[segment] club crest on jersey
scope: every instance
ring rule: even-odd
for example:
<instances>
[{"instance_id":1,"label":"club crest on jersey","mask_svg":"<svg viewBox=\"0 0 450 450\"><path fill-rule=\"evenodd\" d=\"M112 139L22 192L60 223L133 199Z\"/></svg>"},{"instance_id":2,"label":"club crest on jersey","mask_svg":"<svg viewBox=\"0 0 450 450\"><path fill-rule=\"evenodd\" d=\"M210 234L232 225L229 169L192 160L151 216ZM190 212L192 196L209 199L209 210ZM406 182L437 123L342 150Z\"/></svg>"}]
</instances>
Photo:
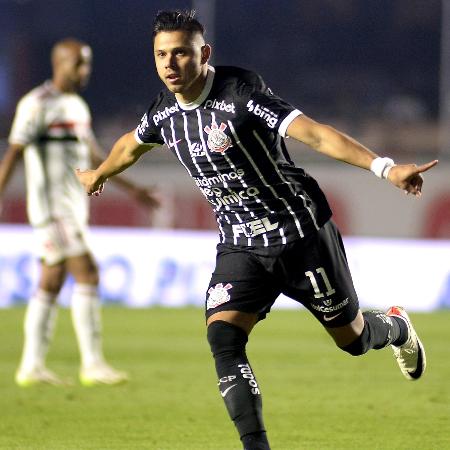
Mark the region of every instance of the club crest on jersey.
<instances>
[{"instance_id":1,"label":"club crest on jersey","mask_svg":"<svg viewBox=\"0 0 450 450\"><path fill-rule=\"evenodd\" d=\"M212 122L211 127L207 126L204 127L204 131L208 134L207 147L213 152L223 153L230 147L232 147L232 143L230 137L226 135L224 131L228 126L222 122L219 127L216 122Z\"/></svg>"},{"instance_id":2,"label":"club crest on jersey","mask_svg":"<svg viewBox=\"0 0 450 450\"><path fill-rule=\"evenodd\" d=\"M210 287L208 291L209 296L207 300L207 310L212 309L220 305L229 301L230 299L230 295L227 291L232 288L232 284L228 283L225 286L221 283L217 283L214 287Z\"/></svg>"}]
</instances>

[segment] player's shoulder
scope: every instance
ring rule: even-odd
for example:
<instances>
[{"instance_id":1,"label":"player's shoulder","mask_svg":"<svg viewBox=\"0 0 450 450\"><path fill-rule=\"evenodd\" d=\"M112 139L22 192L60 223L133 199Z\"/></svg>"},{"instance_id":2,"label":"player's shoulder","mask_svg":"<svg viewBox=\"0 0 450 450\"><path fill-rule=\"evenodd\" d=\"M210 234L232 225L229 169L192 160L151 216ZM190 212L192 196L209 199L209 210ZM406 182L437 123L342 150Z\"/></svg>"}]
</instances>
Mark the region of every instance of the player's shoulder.
<instances>
[{"instance_id":1,"label":"player's shoulder","mask_svg":"<svg viewBox=\"0 0 450 450\"><path fill-rule=\"evenodd\" d=\"M46 82L32 89L27 93L20 98L17 104L17 110L19 114L33 115L38 114L44 110L47 100L51 97L52 93L47 82Z\"/></svg>"},{"instance_id":2,"label":"player's shoulder","mask_svg":"<svg viewBox=\"0 0 450 450\"><path fill-rule=\"evenodd\" d=\"M258 73L251 70L239 67L233 66L215 66L216 76L224 83L230 83L235 85L237 89L247 89L258 90L264 88L265 84L262 78Z\"/></svg>"},{"instance_id":3,"label":"player's shoulder","mask_svg":"<svg viewBox=\"0 0 450 450\"><path fill-rule=\"evenodd\" d=\"M52 89L50 81L46 81L30 90L29 92L22 96L18 103L20 105L26 106L28 107L41 105L54 96L54 89Z\"/></svg>"},{"instance_id":4,"label":"player's shoulder","mask_svg":"<svg viewBox=\"0 0 450 450\"><path fill-rule=\"evenodd\" d=\"M150 103L148 110L153 110L173 105L176 101L174 94L167 90L161 90L153 99Z\"/></svg>"}]
</instances>

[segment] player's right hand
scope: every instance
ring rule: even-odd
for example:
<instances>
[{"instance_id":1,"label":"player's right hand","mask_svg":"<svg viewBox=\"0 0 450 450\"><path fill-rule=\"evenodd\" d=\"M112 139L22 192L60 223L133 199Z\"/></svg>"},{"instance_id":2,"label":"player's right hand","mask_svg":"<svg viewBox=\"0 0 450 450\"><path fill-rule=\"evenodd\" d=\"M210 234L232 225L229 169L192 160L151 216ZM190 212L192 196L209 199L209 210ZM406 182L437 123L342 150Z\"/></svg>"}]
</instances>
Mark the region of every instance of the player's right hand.
<instances>
[{"instance_id":1,"label":"player's right hand","mask_svg":"<svg viewBox=\"0 0 450 450\"><path fill-rule=\"evenodd\" d=\"M79 168L75 169L75 173L78 179L85 189L88 195L93 195L97 196L101 194L104 188L104 184L106 180L101 177L99 177L95 170L89 170L81 171Z\"/></svg>"}]
</instances>

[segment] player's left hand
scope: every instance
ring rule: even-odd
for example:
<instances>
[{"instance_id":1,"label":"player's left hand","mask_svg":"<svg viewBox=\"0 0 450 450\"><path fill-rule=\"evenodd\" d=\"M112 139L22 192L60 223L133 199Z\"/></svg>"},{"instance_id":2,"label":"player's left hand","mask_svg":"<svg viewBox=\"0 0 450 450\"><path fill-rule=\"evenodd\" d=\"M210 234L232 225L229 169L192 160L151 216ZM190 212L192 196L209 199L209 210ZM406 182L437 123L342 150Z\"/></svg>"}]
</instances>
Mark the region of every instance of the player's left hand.
<instances>
[{"instance_id":1,"label":"player's left hand","mask_svg":"<svg viewBox=\"0 0 450 450\"><path fill-rule=\"evenodd\" d=\"M137 201L143 206L149 209L154 209L160 206L160 201L155 197L153 188L149 188L135 187L133 190L133 194Z\"/></svg>"},{"instance_id":2,"label":"player's left hand","mask_svg":"<svg viewBox=\"0 0 450 450\"><path fill-rule=\"evenodd\" d=\"M388 177L389 181L401 189L407 194L412 194L417 197L421 196L423 181L421 174L427 171L433 167L438 163L437 159L419 166L415 164L395 165L390 169Z\"/></svg>"}]
</instances>

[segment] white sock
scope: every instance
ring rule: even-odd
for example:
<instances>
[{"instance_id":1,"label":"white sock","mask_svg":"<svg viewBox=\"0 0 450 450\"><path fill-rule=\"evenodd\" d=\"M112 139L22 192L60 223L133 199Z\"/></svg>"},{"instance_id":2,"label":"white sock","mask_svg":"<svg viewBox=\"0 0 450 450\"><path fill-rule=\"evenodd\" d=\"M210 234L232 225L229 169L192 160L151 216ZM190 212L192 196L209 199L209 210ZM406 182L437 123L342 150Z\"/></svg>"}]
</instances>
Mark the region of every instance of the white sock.
<instances>
[{"instance_id":1,"label":"white sock","mask_svg":"<svg viewBox=\"0 0 450 450\"><path fill-rule=\"evenodd\" d=\"M81 367L86 368L104 361L101 340L101 328L100 305L97 290L97 286L93 285L77 283L74 287L71 302L71 312L73 325L76 333L81 359Z\"/></svg>"},{"instance_id":2,"label":"white sock","mask_svg":"<svg viewBox=\"0 0 450 450\"><path fill-rule=\"evenodd\" d=\"M20 367L21 371L29 372L45 366L45 359L52 336L56 319L57 307L55 300L57 295L43 290L38 290L30 300L25 314L24 323L24 343L22 357Z\"/></svg>"}]
</instances>

